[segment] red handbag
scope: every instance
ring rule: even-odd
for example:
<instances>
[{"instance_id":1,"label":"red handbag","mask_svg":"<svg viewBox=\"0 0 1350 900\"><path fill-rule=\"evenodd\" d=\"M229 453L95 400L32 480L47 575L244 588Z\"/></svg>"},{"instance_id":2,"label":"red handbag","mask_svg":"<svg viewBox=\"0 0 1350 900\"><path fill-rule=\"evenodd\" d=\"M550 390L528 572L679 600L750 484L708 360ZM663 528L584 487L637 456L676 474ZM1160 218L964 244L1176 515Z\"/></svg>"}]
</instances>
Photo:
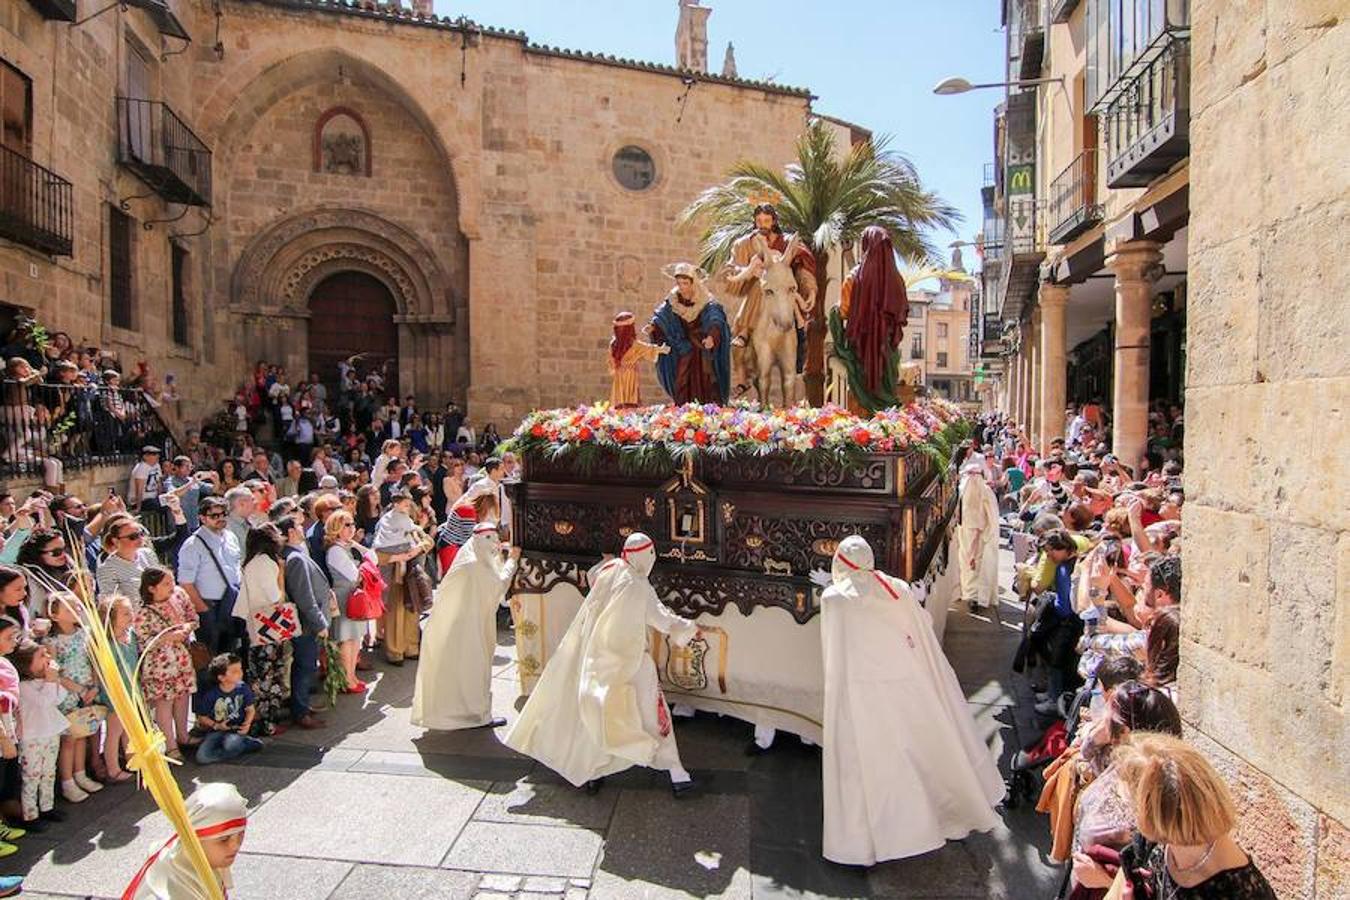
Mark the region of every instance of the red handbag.
<instances>
[{"instance_id":1,"label":"red handbag","mask_svg":"<svg viewBox=\"0 0 1350 900\"><path fill-rule=\"evenodd\" d=\"M385 612L384 594L386 583L379 569L378 565L368 560L363 560L358 569L360 582L348 597L345 613L347 618L354 621L366 621L380 618Z\"/></svg>"}]
</instances>

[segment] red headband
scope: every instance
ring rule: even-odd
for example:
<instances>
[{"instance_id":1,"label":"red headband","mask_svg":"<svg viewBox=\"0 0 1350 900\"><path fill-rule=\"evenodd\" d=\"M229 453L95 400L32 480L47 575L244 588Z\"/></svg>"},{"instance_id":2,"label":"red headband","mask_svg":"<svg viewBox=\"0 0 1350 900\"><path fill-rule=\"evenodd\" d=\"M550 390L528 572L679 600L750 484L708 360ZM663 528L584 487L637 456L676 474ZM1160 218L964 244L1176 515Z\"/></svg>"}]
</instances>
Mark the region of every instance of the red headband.
<instances>
[{"instance_id":1,"label":"red headband","mask_svg":"<svg viewBox=\"0 0 1350 900\"><path fill-rule=\"evenodd\" d=\"M644 551L653 547L653 541L648 541L640 545L630 548L624 548L622 554L625 559L629 553L635 553Z\"/></svg>"}]
</instances>

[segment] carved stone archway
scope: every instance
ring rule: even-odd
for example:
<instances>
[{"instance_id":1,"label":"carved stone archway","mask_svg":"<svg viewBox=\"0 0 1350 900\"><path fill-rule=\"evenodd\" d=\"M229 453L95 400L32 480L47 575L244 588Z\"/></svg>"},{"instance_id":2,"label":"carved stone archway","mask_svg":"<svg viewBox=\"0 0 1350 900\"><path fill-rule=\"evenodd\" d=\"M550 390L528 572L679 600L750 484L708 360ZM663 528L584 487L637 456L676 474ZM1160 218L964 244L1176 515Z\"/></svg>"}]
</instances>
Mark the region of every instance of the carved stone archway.
<instances>
[{"instance_id":1,"label":"carved stone archway","mask_svg":"<svg viewBox=\"0 0 1350 900\"><path fill-rule=\"evenodd\" d=\"M230 309L241 326L247 360L267 359L297 369L307 366L307 325L310 296L317 284L336 272L359 271L373 276L388 288L397 308L395 321L399 329L399 393L419 393L434 401L453 397L460 388L449 361L455 356L456 304L448 279L436 257L409 231L367 210L344 208L318 208L287 217L261 232L250 242L233 270Z\"/></svg>"}]
</instances>

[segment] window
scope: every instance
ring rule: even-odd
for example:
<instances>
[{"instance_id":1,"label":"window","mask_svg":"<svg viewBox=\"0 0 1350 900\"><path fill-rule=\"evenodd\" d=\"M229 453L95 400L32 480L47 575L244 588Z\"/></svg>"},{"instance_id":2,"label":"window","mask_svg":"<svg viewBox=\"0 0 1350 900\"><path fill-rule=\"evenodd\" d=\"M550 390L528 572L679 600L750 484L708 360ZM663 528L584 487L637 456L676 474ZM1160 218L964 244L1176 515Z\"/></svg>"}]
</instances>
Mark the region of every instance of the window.
<instances>
[{"instance_id":1,"label":"window","mask_svg":"<svg viewBox=\"0 0 1350 900\"><path fill-rule=\"evenodd\" d=\"M919 360L924 358L924 353L922 333L913 336L911 344L911 359Z\"/></svg>"},{"instance_id":2,"label":"window","mask_svg":"<svg viewBox=\"0 0 1350 900\"><path fill-rule=\"evenodd\" d=\"M31 156L31 81L18 70L6 63L0 62L0 145L26 157Z\"/></svg>"},{"instance_id":3,"label":"window","mask_svg":"<svg viewBox=\"0 0 1350 900\"><path fill-rule=\"evenodd\" d=\"M940 368L946 368L948 365L948 354L945 352L938 352L936 355L936 365Z\"/></svg>"},{"instance_id":4,"label":"window","mask_svg":"<svg viewBox=\"0 0 1350 900\"><path fill-rule=\"evenodd\" d=\"M187 303L185 284L186 270L188 262L188 252L176 244L171 244L172 282L171 315L173 340L177 345L189 346Z\"/></svg>"},{"instance_id":5,"label":"window","mask_svg":"<svg viewBox=\"0 0 1350 900\"><path fill-rule=\"evenodd\" d=\"M653 184L656 176L654 160L646 149L633 145L627 145L618 150L613 158L612 166L615 177L623 187L635 191L645 190Z\"/></svg>"},{"instance_id":6,"label":"window","mask_svg":"<svg viewBox=\"0 0 1350 900\"><path fill-rule=\"evenodd\" d=\"M946 338L948 335L948 324L944 322L940 322L936 324L937 332L937 337L942 338Z\"/></svg>"},{"instance_id":7,"label":"window","mask_svg":"<svg viewBox=\"0 0 1350 900\"><path fill-rule=\"evenodd\" d=\"M115 206L109 205L109 272L110 294L110 321L113 326L126 329L134 328L133 259L133 220Z\"/></svg>"}]
</instances>

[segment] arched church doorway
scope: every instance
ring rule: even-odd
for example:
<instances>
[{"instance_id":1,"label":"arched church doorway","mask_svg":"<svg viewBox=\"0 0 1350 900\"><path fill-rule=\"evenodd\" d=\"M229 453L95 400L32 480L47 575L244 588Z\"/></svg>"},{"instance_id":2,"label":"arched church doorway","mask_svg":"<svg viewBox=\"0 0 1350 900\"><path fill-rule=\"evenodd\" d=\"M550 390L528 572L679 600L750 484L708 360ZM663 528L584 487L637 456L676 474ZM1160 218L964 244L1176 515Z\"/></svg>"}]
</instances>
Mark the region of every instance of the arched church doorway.
<instances>
[{"instance_id":1,"label":"arched church doorway","mask_svg":"<svg viewBox=\"0 0 1350 900\"><path fill-rule=\"evenodd\" d=\"M361 271L342 271L325 278L312 289L308 304L310 314L308 338L310 372L318 372L322 381L332 389L338 385L339 362L356 357L357 372L361 375L377 370L383 371L385 390L396 395L398 388L398 331L395 323L396 303L388 287L379 279Z\"/></svg>"}]
</instances>

